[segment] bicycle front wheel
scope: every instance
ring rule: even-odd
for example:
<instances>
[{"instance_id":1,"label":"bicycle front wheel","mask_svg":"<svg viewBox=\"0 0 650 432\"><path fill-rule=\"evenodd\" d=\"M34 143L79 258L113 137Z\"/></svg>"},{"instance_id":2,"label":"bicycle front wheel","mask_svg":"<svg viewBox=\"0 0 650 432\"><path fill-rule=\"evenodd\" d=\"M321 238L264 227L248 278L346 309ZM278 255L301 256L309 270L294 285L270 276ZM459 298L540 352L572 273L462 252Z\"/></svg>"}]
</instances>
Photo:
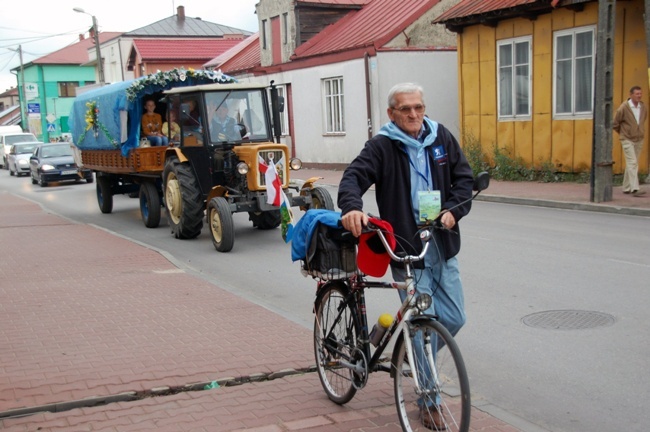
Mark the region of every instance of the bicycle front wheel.
<instances>
[{"instance_id":1,"label":"bicycle front wheel","mask_svg":"<svg viewBox=\"0 0 650 432\"><path fill-rule=\"evenodd\" d=\"M445 430L451 432L465 432L469 430L471 404L468 379L465 366L459 348L448 330L437 321L430 319L416 319L410 323L409 339L413 350L412 355L407 354L407 344L404 337L400 337L395 345L394 364L394 388L398 414L404 431Z\"/></svg>"},{"instance_id":2,"label":"bicycle front wheel","mask_svg":"<svg viewBox=\"0 0 650 432\"><path fill-rule=\"evenodd\" d=\"M329 398L334 402L340 404L346 403L354 397L356 390L354 383L355 376L353 370L349 366L354 363L354 354L357 346L358 322L353 306L348 302L349 290L343 283L331 283L322 287L316 302L314 333L314 346L316 366L321 383Z\"/></svg>"}]
</instances>

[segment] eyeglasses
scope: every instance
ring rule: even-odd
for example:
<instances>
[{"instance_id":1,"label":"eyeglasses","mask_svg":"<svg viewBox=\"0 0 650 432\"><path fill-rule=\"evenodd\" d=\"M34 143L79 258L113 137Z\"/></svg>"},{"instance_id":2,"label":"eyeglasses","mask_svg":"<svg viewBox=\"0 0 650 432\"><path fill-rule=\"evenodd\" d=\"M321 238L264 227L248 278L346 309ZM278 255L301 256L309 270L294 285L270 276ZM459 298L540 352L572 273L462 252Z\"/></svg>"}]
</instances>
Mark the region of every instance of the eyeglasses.
<instances>
[{"instance_id":1,"label":"eyeglasses","mask_svg":"<svg viewBox=\"0 0 650 432\"><path fill-rule=\"evenodd\" d=\"M419 105L409 106L404 106L391 108L394 110L399 112L404 115L407 115L411 113L411 111L415 111L416 114L420 114L424 113L425 109L425 105L417 104Z\"/></svg>"}]
</instances>

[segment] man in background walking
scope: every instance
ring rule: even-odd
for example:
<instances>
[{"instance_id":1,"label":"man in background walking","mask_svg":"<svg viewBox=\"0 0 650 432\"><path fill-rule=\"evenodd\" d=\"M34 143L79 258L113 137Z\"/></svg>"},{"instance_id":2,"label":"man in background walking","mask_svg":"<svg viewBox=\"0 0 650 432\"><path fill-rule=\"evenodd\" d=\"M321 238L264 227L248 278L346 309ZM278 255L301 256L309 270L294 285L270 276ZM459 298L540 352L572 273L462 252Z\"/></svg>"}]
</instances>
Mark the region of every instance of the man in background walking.
<instances>
[{"instance_id":1,"label":"man in background walking","mask_svg":"<svg viewBox=\"0 0 650 432\"><path fill-rule=\"evenodd\" d=\"M643 196L646 192L640 189L638 175L638 163L644 138L644 126L647 115L647 111L643 102L641 102L642 92L640 86L633 86L630 90L630 97L622 103L615 113L613 125L613 129L619 134L620 139L626 162L626 167L622 187L625 194L631 193L635 196Z\"/></svg>"}]
</instances>

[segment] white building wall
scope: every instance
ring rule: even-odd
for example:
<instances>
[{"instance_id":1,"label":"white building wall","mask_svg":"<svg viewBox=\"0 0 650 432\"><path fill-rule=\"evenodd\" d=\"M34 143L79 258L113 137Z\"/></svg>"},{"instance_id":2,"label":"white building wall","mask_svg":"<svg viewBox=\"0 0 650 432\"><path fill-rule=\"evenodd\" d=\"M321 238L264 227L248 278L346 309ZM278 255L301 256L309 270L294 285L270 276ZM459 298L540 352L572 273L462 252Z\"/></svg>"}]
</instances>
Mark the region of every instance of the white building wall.
<instances>
[{"instance_id":1,"label":"white building wall","mask_svg":"<svg viewBox=\"0 0 650 432\"><path fill-rule=\"evenodd\" d=\"M364 58L349 61L250 78L237 77L241 81L261 82L268 84L273 79L276 85L292 85L293 144L288 136L282 140L291 147L295 146L295 156L307 163L326 163L347 164L359 153L368 138L365 72ZM377 56L368 58L368 67L370 79L372 134L376 134L384 123L389 121L387 113L387 94L392 86L401 82L416 82L424 88L428 116L447 127L458 139L459 135L457 65L456 51L411 51L407 52L379 52ZM344 93L345 134L325 135L325 126L322 79L343 77Z\"/></svg>"},{"instance_id":2,"label":"white building wall","mask_svg":"<svg viewBox=\"0 0 650 432\"><path fill-rule=\"evenodd\" d=\"M104 74L106 83L112 83L124 81L128 81L134 79L134 71L127 71L128 56L133 43L133 38L122 38L120 37L104 43L100 47L102 56L104 59ZM96 59L96 50L93 48L88 50L90 60Z\"/></svg>"},{"instance_id":3,"label":"white building wall","mask_svg":"<svg viewBox=\"0 0 650 432\"><path fill-rule=\"evenodd\" d=\"M455 51L415 52L404 51L400 52L379 52L376 58L377 68L376 87L379 99L379 127L389 120L386 110L387 106L387 94L392 86L401 82L413 82L423 86L426 108L426 114L433 120L444 125L458 140L459 136L459 116L458 93L457 55ZM373 125L377 126L377 119L373 116ZM374 129L374 134L379 129Z\"/></svg>"},{"instance_id":4,"label":"white building wall","mask_svg":"<svg viewBox=\"0 0 650 432\"><path fill-rule=\"evenodd\" d=\"M292 82L294 109L294 119L295 145L297 156L306 162L319 163L348 163L356 156L367 139L367 120L364 67L363 59L299 70L293 73ZM325 111L323 98L322 79L343 77L345 133L341 134L325 134Z\"/></svg>"},{"instance_id":5,"label":"white building wall","mask_svg":"<svg viewBox=\"0 0 650 432\"><path fill-rule=\"evenodd\" d=\"M344 62L244 79L237 77L241 81L248 81L269 83L273 79L276 85L291 85L293 116L293 144L288 137L282 141L295 148L295 156L307 163L349 163L358 153L367 139L367 121L365 87L365 76L363 59L348 61ZM343 77L344 95L345 134L326 134L322 85L322 79Z\"/></svg>"}]
</instances>

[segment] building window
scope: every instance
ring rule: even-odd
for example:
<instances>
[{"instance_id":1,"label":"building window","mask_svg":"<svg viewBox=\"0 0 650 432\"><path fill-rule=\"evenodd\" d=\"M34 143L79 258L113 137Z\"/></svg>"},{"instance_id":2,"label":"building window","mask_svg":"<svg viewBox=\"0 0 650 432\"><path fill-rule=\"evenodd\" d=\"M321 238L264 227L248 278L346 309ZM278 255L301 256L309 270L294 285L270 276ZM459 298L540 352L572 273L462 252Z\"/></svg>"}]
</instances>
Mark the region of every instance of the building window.
<instances>
[{"instance_id":1,"label":"building window","mask_svg":"<svg viewBox=\"0 0 650 432\"><path fill-rule=\"evenodd\" d=\"M531 50L531 37L521 37L497 42L498 88L498 98L499 118L531 117L531 83L532 79Z\"/></svg>"},{"instance_id":2,"label":"building window","mask_svg":"<svg viewBox=\"0 0 650 432\"><path fill-rule=\"evenodd\" d=\"M262 44L262 49L265 50L267 49L267 20L262 20L261 32Z\"/></svg>"},{"instance_id":3,"label":"building window","mask_svg":"<svg viewBox=\"0 0 650 432\"><path fill-rule=\"evenodd\" d=\"M59 97L76 97L76 88L80 86L78 82L59 82L58 85L59 93Z\"/></svg>"},{"instance_id":4,"label":"building window","mask_svg":"<svg viewBox=\"0 0 650 432\"><path fill-rule=\"evenodd\" d=\"M283 43L285 46L288 42L288 13L283 13L282 17L283 29Z\"/></svg>"},{"instance_id":5,"label":"building window","mask_svg":"<svg viewBox=\"0 0 650 432\"><path fill-rule=\"evenodd\" d=\"M554 38L554 114L561 116L591 116L593 111L593 88L595 69L595 32L593 27L582 27L556 32Z\"/></svg>"},{"instance_id":6,"label":"building window","mask_svg":"<svg viewBox=\"0 0 650 432\"><path fill-rule=\"evenodd\" d=\"M344 117L344 99L343 78L339 77L337 78L323 79L323 91L325 106L325 133L340 133L345 132Z\"/></svg>"}]
</instances>

